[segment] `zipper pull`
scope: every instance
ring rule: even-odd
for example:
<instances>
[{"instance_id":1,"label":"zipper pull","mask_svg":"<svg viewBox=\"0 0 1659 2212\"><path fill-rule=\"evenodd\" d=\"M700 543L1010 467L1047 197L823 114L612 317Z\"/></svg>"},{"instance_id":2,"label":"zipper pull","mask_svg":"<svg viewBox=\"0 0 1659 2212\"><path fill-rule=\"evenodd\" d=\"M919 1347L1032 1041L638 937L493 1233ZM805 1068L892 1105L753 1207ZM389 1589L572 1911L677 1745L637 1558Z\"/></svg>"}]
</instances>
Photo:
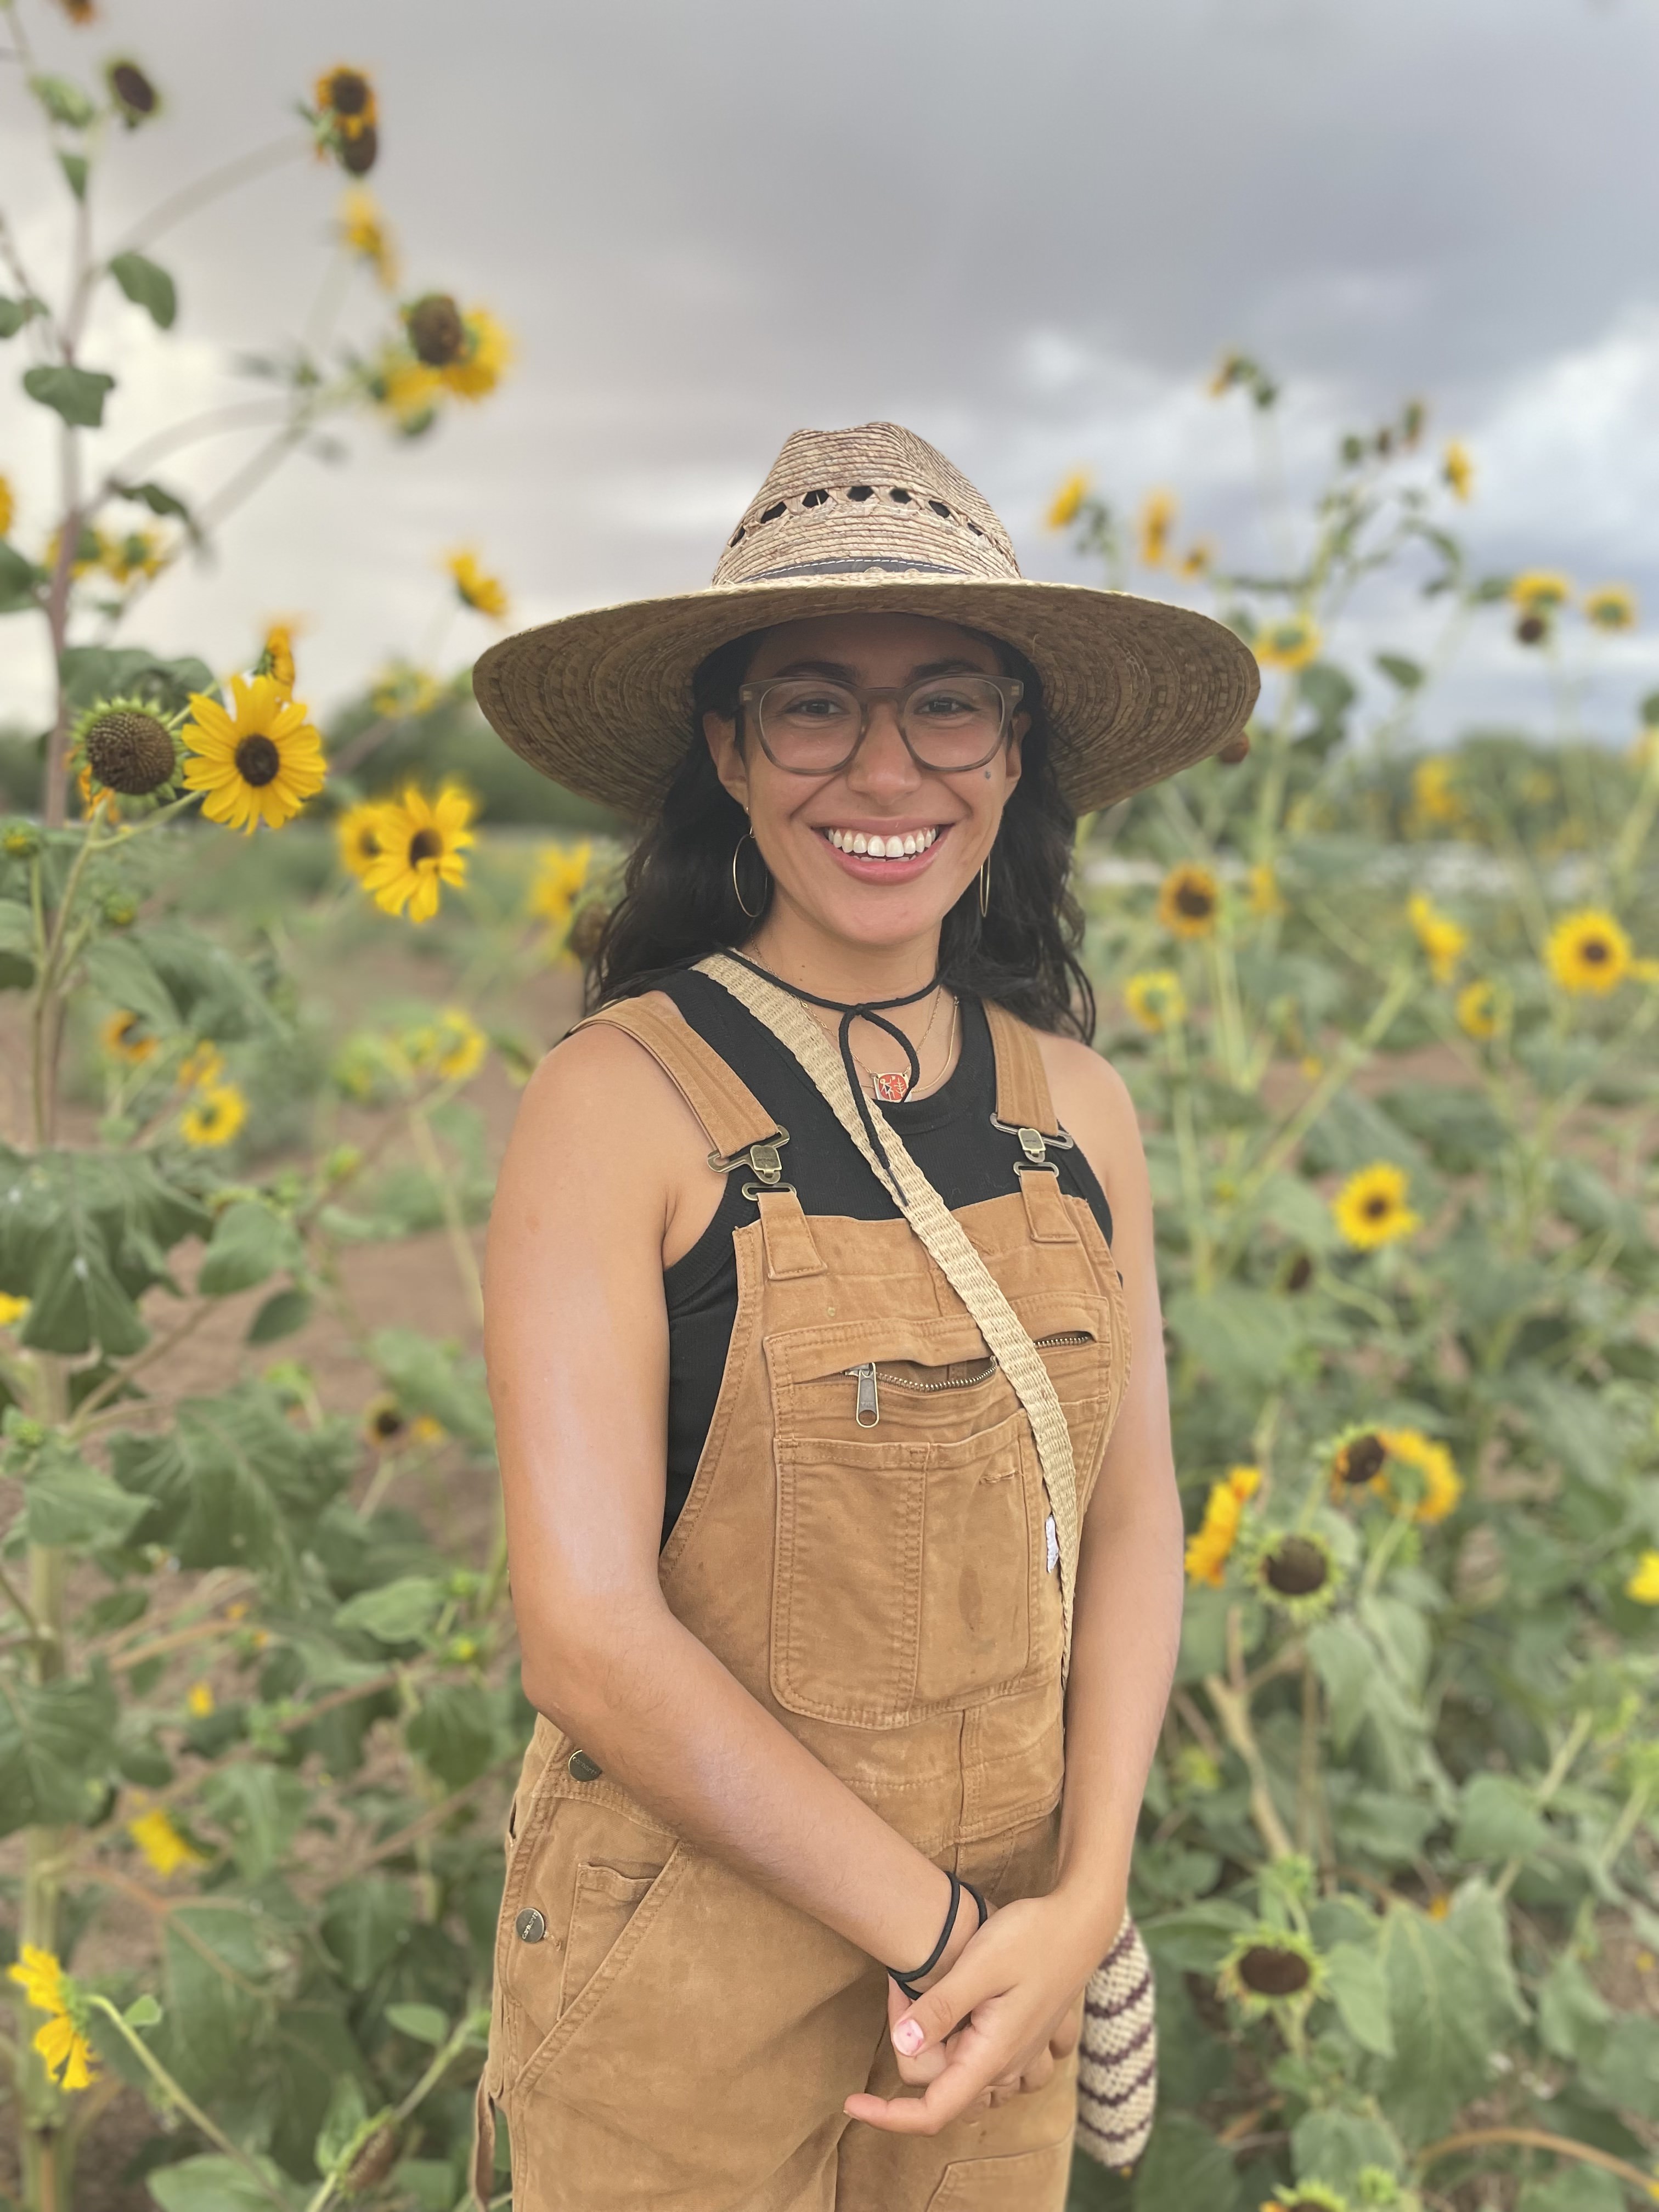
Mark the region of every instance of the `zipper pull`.
<instances>
[{"instance_id":1,"label":"zipper pull","mask_svg":"<svg viewBox=\"0 0 1659 2212\"><path fill-rule=\"evenodd\" d=\"M857 1394L854 1421L860 1426L873 1426L878 1423L879 1416L876 1366L872 1361L860 1365L855 1370L857 1380Z\"/></svg>"}]
</instances>

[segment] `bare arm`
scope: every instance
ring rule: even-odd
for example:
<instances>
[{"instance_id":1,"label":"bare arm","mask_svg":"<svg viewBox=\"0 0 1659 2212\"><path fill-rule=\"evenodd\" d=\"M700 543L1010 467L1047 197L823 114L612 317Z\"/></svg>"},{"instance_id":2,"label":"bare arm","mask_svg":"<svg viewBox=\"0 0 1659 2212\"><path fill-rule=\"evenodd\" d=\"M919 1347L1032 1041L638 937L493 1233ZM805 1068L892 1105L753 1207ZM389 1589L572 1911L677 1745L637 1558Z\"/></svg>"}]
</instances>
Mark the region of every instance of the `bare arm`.
<instances>
[{"instance_id":1,"label":"bare arm","mask_svg":"<svg viewBox=\"0 0 1659 2212\"><path fill-rule=\"evenodd\" d=\"M902 1967L932 1949L951 1896L947 1877L868 1807L765 1710L666 1607L657 1573L665 1492L668 1335L661 1269L693 1243L718 1203L703 1135L672 1085L632 1039L602 1029L581 1032L544 1058L526 1089L497 1186L485 1258L485 1352L497 1426L513 1593L526 1697L665 1824L881 1960ZM957 1955L971 1931L972 1913L957 1913L957 1935L931 1981Z\"/></svg>"}]
</instances>

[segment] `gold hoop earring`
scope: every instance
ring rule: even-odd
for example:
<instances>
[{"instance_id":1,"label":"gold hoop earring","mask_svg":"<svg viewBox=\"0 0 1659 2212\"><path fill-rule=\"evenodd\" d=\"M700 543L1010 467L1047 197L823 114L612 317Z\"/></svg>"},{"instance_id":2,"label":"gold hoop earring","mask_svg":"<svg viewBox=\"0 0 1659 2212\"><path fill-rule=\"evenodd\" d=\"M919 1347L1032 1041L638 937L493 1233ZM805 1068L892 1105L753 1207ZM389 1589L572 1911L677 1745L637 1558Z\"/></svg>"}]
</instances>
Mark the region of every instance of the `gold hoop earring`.
<instances>
[{"instance_id":1,"label":"gold hoop earring","mask_svg":"<svg viewBox=\"0 0 1659 2212\"><path fill-rule=\"evenodd\" d=\"M990 896L990 857L988 854L979 870L979 910L981 920L988 915Z\"/></svg>"},{"instance_id":2,"label":"gold hoop earring","mask_svg":"<svg viewBox=\"0 0 1659 2212\"><path fill-rule=\"evenodd\" d=\"M754 834L750 827L740 837L733 851L731 872L734 894L738 903L746 918L757 919L764 908L765 895L763 891L760 904L751 909L743 899L738 872L738 858L744 844L754 841Z\"/></svg>"}]
</instances>

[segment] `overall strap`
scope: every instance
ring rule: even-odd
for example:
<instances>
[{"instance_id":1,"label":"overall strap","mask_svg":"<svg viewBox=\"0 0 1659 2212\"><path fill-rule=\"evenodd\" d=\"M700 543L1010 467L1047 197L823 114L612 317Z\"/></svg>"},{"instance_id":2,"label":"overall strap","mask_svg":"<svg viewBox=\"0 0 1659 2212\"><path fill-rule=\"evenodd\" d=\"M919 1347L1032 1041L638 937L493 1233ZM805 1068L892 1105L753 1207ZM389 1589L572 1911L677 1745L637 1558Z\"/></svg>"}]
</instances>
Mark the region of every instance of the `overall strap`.
<instances>
[{"instance_id":1,"label":"overall strap","mask_svg":"<svg viewBox=\"0 0 1659 2212\"><path fill-rule=\"evenodd\" d=\"M1067 1678L1071 1652L1074 1586L1081 1536L1070 1430L1052 1380L1027 1330L961 1224L915 1163L878 1104L872 1109L878 1124L879 1150L872 1141L840 1056L802 1003L744 963L716 953L696 963L762 1020L793 1054L973 1318L1029 1419L1058 1540L1062 1616L1061 1680Z\"/></svg>"},{"instance_id":2,"label":"overall strap","mask_svg":"<svg viewBox=\"0 0 1659 2212\"><path fill-rule=\"evenodd\" d=\"M621 1029L647 1051L678 1090L712 1145L710 1164L721 1172L743 1160L763 1183L777 1183L781 1177L776 1149L789 1135L737 1076L722 1057L695 1030L665 994L656 992L611 1003L574 1026L569 1034L599 1024Z\"/></svg>"},{"instance_id":3,"label":"overall strap","mask_svg":"<svg viewBox=\"0 0 1659 2212\"><path fill-rule=\"evenodd\" d=\"M996 1117L1000 1123L1014 1128L1030 1127L1045 1134L1053 1134L1057 1126L1040 1049L1035 1033L1015 1016L988 998L981 1001L994 1046L996 1070Z\"/></svg>"}]
</instances>

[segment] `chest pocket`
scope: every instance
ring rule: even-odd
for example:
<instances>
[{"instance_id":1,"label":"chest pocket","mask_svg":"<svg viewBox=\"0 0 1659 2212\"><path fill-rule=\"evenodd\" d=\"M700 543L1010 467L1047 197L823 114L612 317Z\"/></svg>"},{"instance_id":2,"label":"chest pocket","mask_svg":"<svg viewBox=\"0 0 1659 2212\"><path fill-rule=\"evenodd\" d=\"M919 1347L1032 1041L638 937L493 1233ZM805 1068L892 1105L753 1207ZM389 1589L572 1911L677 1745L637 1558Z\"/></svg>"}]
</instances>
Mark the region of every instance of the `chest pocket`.
<instances>
[{"instance_id":1,"label":"chest pocket","mask_svg":"<svg viewBox=\"0 0 1659 2212\"><path fill-rule=\"evenodd\" d=\"M774 1420L776 1491L769 1665L772 1692L787 1711L852 1725L889 1728L1013 1693L1058 1670L1061 1640L1060 1595L1040 1467L1027 1419L972 1320L964 1314L848 1322L776 1333L763 1340ZM1073 1429L1080 1488L1106 1422L1112 1337L1105 1299L1062 1290L1020 1300L1021 1317L1041 1346Z\"/></svg>"}]
</instances>

